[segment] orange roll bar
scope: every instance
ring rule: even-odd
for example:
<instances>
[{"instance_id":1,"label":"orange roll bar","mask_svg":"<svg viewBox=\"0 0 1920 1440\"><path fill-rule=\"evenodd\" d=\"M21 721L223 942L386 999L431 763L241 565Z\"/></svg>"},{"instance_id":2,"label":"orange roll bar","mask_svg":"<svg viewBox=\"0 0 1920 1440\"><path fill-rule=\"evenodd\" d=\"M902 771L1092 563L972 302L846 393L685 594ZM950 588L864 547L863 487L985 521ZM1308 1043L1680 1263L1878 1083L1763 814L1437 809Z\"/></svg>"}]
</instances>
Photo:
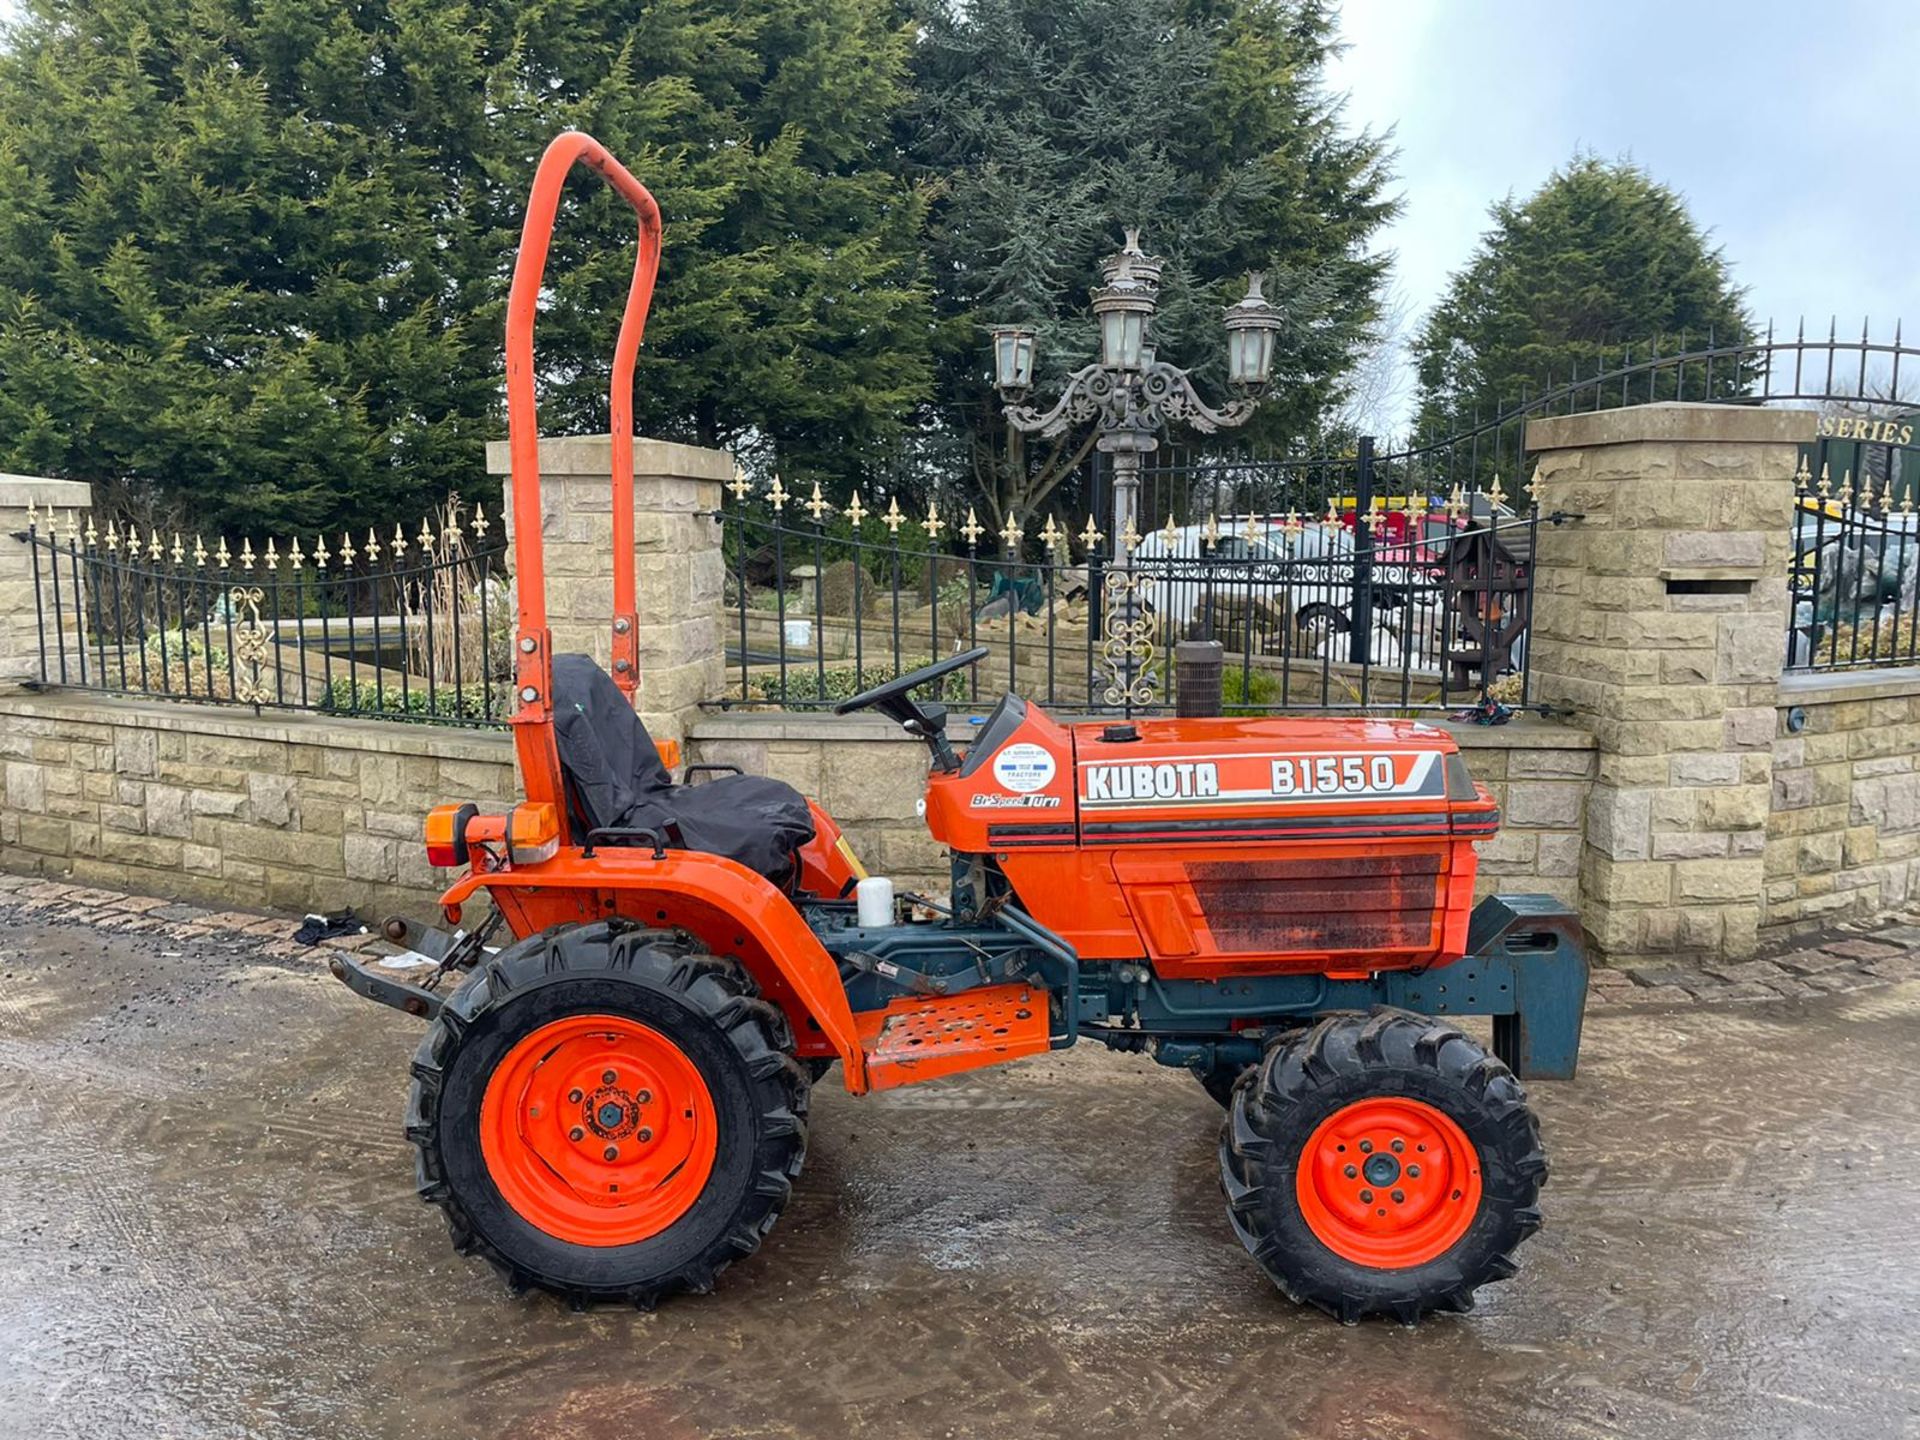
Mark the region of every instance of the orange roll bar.
<instances>
[{"instance_id":1,"label":"orange roll bar","mask_svg":"<svg viewBox=\"0 0 1920 1440\"><path fill-rule=\"evenodd\" d=\"M635 363L651 301L661 250L661 213L653 195L598 142L584 132L568 131L555 138L542 155L531 191L512 279L506 322L506 370L512 524L516 553L515 709L511 717L527 800L559 804L563 785L552 725L551 637L547 625L533 350L533 331L559 199L572 166L582 162L605 178L636 212L638 243L633 275L616 342L610 386L613 592L612 677L630 699L637 685L637 620L633 511L632 396Z\"/></svg>"}]
</instances>

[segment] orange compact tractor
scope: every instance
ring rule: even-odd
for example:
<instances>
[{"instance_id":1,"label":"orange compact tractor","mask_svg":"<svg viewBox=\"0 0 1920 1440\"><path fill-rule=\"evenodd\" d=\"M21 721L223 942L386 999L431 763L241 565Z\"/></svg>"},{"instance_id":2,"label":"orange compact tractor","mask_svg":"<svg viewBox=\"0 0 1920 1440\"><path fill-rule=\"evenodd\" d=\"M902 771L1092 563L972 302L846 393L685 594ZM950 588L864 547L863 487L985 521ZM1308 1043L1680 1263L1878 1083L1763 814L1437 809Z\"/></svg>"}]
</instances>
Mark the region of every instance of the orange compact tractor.
<instances>
[{"instance_id":1,"label":"orange compact tractor","mask_svg":"<svg viewBox=\"0 0 1920 1440\"><path fill-rule=\"evenodd\" d=\"M448 931L389 921L389 936L438 963L406 971L340 956L334 972L358 993L430 1020L413 1063L407 1123L421 1195L444 1211L457 1247L493 1262L515 1286L647 1306L676 1291L705 1291L728 1264L755 1251L787 1202L808 1146L809 1092L833 1067L853 1095L949 1076L1090 1040L1190 1070L1226 1111L1219 1151L1228 1222L1279 1287L1344 1319L1467 1308L1478 1284L1513 1273L1513 1249L1536 1228L1547 1159L1517 1076L1569 1077L1575 1067L1586 978L1576 919L1556 899L1522 894L1473 902L1476 842L1495 833L1499 813L1442 730L1406 720L1058 720L1009 693L959 749L923 686L987 653L960 653L840 704L884 713L929 749L924 818L953 856L950 902L901 896L863 871L831 817L781 782L697 764L675 779L676 750L652 743L632 708L637 652L630 443L632 374L660 248L660 216L652 196L594 140L572 132L553 142L535 180L508 306L507 374L518 599L513 733L526 799L503 814L441 804L425 820L429 859L464 872L442 897ZM577 161L602 174L638 213L639 252L612 368L612 671L551 650L544 601L531 330L562 182ZM1453 1023L1462 1014L1491 1017L1491 1052ZM492 905L486 922L461 930L463 911L482 893Z\"/></svg>"}]
</instances>

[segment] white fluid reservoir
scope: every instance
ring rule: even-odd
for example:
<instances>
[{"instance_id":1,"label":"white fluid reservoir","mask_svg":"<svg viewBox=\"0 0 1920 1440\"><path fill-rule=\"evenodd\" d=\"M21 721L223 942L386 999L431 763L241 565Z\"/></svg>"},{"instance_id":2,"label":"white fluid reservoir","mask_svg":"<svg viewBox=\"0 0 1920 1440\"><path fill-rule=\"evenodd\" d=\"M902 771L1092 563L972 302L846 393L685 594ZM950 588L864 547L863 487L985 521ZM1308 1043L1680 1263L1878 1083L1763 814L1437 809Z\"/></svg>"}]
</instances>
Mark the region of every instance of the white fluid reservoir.
<instances>
[{"instance_id":1,"label":"white fluid reservoir","mask_svg":"<svg viewBox=\"0 0 1920 1440\"><path fill-rule=\"evenodd\" d=\"M861 928L877 928L891 925L894 920L894 888L892 880L886 877L870 877L857 881L855 893L858 923Z\"/></svg>"}]
</instances>

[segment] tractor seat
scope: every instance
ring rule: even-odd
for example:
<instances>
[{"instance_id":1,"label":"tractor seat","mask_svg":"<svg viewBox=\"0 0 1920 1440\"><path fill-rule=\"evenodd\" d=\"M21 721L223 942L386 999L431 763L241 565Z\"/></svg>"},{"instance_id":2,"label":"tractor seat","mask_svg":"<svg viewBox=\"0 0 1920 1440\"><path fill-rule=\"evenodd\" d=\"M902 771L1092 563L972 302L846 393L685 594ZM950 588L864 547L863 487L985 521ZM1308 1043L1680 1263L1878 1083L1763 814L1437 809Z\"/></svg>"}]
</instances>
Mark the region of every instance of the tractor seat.
<instances>
[{"instance_id":1,"label":"tractor seat","mask_svg":"<svg viewBox=\"0 0 1920 1440\"><path fill-rule=\"evenodd\" d=\"M569 817L575 843L583 843L593 829L653 829L672 847L723 856L757 872L782 889L790 888L796 874L795 853L814 837L814 826L808 802L792 787L767 777L735 775L696 786L674 785L645 726L610 676L586 655L566 654L553 657L553 689L556 742L566 783Z\"/></svg>"}]
</instances>

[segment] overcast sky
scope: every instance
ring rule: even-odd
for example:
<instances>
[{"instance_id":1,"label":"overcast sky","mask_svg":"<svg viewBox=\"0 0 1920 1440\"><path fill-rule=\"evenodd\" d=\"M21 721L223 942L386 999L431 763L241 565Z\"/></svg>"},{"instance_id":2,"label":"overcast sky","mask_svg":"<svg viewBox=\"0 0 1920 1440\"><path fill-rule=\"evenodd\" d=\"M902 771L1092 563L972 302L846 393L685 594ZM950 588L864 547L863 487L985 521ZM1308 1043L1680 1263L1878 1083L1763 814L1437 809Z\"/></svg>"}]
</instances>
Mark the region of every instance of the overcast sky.
<instances>
[{"instance_id":1,"label":"overcast sky","mask_svg":"<svg viewBox=\"0 0 1920 1440\"><path fill-rule=\"evenodd\" d=\"M1346 0L1341 26L1349 48L1330 73L1334 88L1348 92L1349 122L1394 132L1404 213L1381 240L1397 257L1395 279L1409 304L1412 329L1487 228L1487 205L1509 192L1525 197L1578 149L1632 159L1678 191L1724 251L1756 317L1793 325L1802 312L1824 331L1830 313L1857 335L1864 313L1890 335L1896 315L1920 328L1920 172L1913 161L1920 128L1920 4L1912 0L1726 0L1613 0L1597 5L1547 5L1516 0Z\"/></svg>"}]
</instances>

